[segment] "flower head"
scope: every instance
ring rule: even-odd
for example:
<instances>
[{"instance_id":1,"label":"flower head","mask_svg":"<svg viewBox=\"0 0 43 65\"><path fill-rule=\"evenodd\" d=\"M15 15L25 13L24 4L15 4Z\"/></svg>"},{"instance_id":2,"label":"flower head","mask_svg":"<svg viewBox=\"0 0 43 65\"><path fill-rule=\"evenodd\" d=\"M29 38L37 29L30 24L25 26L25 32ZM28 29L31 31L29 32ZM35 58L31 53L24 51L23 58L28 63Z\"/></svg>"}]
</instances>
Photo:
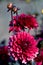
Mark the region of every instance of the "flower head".
<instances>
[{"instance_id":1,"label":"flower head","mask_svg":"<svg viewBox=\"0 0 43 65\"><path fill-rule=\"evenodd\" d=\"M31 29L32 28L37 28L38 26L38 24L35 18L36 17L34 17L31 15L21 14L17 16L13 16L13 18L14 20L10 22L11 26L10 24L10 28L9 31L13 31L14 30L18 31L22 30L27 27L27 28ZM13 23L11 23L11 22L12 22ZM13 25L12 26L12 24L13 24Z\"/></svg>"},{"instance_id":2,"label":"flower head","mask_svg":"<svg viewBox=\"0 0 43 65\"><path fill-rule=\"evenodd\" d=\"M28 27L29 29L33 28L37 28L38 26L38 24L36 18L31 15L21 14L20 14L18 18L18 22L19 21L21 25L24 25L24 27Z\"/></svg>"},{"instance_id":3,"label":"flower head","mask_svg":"<svg viewBox=\"0 0 43 65\"><path fill-rule=\"evenodd\" d=\"M29 33L23 32L18 32L17 35L14 35L9 38L9 47L8 45L9 51L11 53L9 53L15 60L19 60L18 59L22 61L22 63L25 63L26 65L27 61L29 61L33 59L37 56L38 50L37 45L36 47L37 43L33 36L32 37Z\"/></svg>"}]
</instances>

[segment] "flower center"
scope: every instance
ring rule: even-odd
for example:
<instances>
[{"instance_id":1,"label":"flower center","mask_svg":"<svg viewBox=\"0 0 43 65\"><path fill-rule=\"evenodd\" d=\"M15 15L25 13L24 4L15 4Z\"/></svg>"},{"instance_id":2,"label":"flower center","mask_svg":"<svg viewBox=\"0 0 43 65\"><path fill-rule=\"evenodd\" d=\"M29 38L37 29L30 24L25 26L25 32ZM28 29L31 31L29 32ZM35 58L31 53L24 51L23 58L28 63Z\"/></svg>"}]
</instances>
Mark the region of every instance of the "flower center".
<instances>
[{"instance_id":1,"label":"flower center","mask_svg":"<svg viewBox=\"0 0 43 65\"><path fill-rule=\"evenodd\" d=\"M28 49L28 42L22 42L21 46L22 50L24 50Z\"/></svg>"}]
</instances>

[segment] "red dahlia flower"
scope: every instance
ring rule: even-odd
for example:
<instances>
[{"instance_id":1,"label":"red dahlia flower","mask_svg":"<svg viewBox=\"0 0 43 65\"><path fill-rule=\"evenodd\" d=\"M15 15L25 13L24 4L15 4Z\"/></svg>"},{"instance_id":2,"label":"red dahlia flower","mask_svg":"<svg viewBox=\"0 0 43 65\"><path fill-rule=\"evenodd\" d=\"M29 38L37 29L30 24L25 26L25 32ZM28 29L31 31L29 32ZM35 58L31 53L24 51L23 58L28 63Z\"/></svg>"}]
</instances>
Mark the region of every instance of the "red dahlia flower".
<instances>
[{"instance_id":1,"label":"red dahlia flower","mask_svg":"<svg viewBox=\"0 0 43 65\"><path fill-rule=\"evenodd\" d=\"M37 28L38 26L38 24L36 20L32 15L21 14L17 16L13 16L13 19L16 19L14 20L13 21L14 26L10 26L10 30L13 31L14 30L19 31L17 30L23 29L27 27L30 29L33 28ZM17 17L18 17L18 18L17 19ZM10 23L11 25L11 22Z\"/></svg>"},{"instance_id":2,"label":"red dahlia flower","mask_svg":"<svg viewBox=\"0 0 43 65\"><path fill-rule=\"evenodd\" d=\"M18 16L18 24L19 22L22 26L26 27L25 26L29 28L37 28L38 26L38 24L36 18L31 15L21 14L19 15ZM14 16L14 20L15 18L17 20L16 16Z\"/></svg>"},{"instance_id":3,"label":"red dahlia flower","mask_svg":"<svg viewBox=\"0 0 43 65\"><path fill-rule=\"evenodd\" d=\"M15 60L21 59L19 60L23 61L21 62L26 64L28 60L29 61L35 58L38 52L38 48L36 47L37 43L33 36L32 37L29 33L23 32L18 32L17 35L14 35L9 38L9 46L8 46L10 53L8 54L12 55Z\"/></svg>"}]
</instances>

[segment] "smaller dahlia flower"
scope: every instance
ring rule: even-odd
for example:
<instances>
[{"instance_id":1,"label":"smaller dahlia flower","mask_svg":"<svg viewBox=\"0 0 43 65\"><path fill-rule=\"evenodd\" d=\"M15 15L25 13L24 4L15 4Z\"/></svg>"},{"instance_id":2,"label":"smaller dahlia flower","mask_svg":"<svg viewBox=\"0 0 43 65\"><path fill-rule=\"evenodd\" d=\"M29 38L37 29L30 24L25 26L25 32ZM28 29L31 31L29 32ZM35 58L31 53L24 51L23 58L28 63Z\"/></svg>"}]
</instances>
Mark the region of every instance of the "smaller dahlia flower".
<instances>
[{"instance_id":1,"label":"smaller dahlia flower","mask_svg":"<svg viewBox=\"0 0 43 65\"><path fill-rule=\"evenodd\" d=\"M38 55L35 59L36 65L43 65L43 47L42 49L41 47L39 57Z\"/></svg>"},{"instance_id":2,"label":"smaller dahlia flower","mask_svg":"<svg viewBox=\"0 0 43 65\"><path fill-rule=\"evenodd\" d=\"M29 33L23 32L18 32L17 34L10 37L9 39L9 43L8 47L9 51L9 55L10 55L16 60L21 60L23 64L24 63L25 64L29 61L35 58L36 57L38 52L37 43L33 36L32 37Z\"/></svg>"},{"instance_id":3,"label":"smaller dahlia flower","mask_svg":"<svg viewBox=\"0 0 43 65\"><path fill-rule=\"evenodd\" d=\"M29 29L33 28L37 28L38 26L38 24L36 18L31 15L21 14L20 14L18 18L18 20L20 24L25 26L29 28Z\"/></svg>"},{"instance_id":4,"label":"smaller dahlia flower","mask_svg":"<svg viewBox=\"0 0 43 65\"><path fill-rule=\"evenodd\" d=\"M38 24L36 18L31 15L21 14L17 16L13 16L13 21L10 22L10 26L9 31L14 31L12 30L18 31L26 29L24 28L29 28L29 29L33 28L37 28L38 26Z\"/></svg>"}]
</instances>

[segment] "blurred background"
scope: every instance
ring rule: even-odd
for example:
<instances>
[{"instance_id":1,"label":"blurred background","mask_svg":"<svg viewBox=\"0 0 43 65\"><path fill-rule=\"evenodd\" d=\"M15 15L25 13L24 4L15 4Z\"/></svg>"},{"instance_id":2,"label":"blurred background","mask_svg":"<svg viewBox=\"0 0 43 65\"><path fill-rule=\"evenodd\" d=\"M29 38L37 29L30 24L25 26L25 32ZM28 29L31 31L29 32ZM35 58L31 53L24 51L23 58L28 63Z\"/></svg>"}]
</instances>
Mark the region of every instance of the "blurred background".
<instances>
[{"instance_id":1,"label":"blurred background","mask_svg":"<svg viewBox=\"0 0 43 65\"><path fill-rule=\"evenodd\" d=\"M20 8L20 12L19 10L18 14L24 13L29 14L33 14L31 15L36 14L37 14L37 17L36 18L39 25L40 26L36 29L32 29L30 32L30 33L35 36L39 34L41 34L41 33L43 30L43 0L0 0L0 44L1 44L2 39L3 40L6 40L6 46L8 43L8 39L10 34L8 33L9 21L11 20L10 13L10 11L8 14L7 9L7 4L11 2L15 5ZM31 32L32 32L33 33L31 33ZM0 46L1 46L2 45L0 45ZM18 64L17 63L17 65L18 65Z\"/></svg>"}]
</instances>

